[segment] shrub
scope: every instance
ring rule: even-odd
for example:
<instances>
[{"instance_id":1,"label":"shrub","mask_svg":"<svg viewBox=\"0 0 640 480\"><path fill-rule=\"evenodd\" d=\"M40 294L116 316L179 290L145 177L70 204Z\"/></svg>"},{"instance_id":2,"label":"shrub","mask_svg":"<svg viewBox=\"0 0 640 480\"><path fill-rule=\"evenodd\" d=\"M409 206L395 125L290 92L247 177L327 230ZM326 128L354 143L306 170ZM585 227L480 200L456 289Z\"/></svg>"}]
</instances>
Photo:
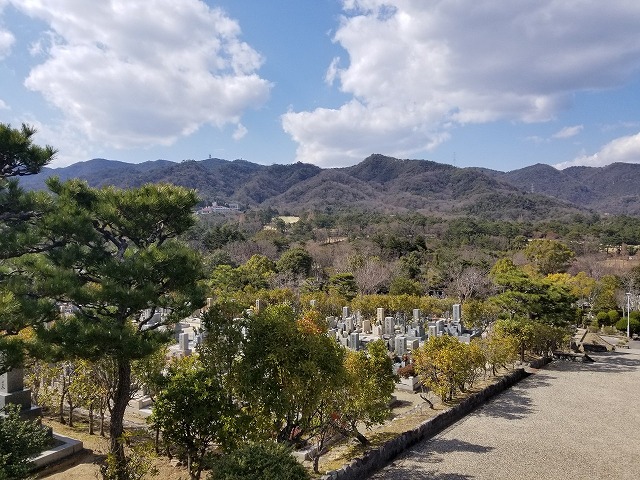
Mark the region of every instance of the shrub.
<instances>
[{"instance_id":1,"label":"shrub","mask_svg":"<svg viewBox=\"0 0 640 480\"><path fill-rule=\"evenodd\" d=\"M611 310L607 312L608 322L606 325L610 325L612 326L616 324L620 319L620 312L619 312L615 310Z\"/></svg>"},{"instance_id":2,"label":"shrub","mask_svg":"<svg viewBox=\"0 0 640 480\"><path fill-rule=\"evenodd\" d=\"M596 327L594 328L598 329L602 326L608 324L609 320L609 317L607 313L602 311L598 312L597 316L595 318L592 322L591 326Z\"/></svg>"},{"instance_id":3,"label":"shrub","mask_svg":"<svg viewBox=\"0 0 640 480\"><path fill-rule=\"evenodd\" d=\"M4 416L0 416L0 479L7 479L26 478L30 468L29 458L42 450L50 439L49 432L40 426L39 422L35 420L31 421L23 420L20 416L20 406L13 404L8 404L4 409Z\"/></svg>"},{"instance_id":4,"label":"shrub","mask_svg":"<svg viewBox=\"0 0 640 480\"><path fill-rule=\"evenodd\" d=\"M640 334L640 321L632 316L629 323L630 330L630 334ZM626 334L627 328L627 318L621 318L615 325L616 329L620 330Z\"/></svg>"},{"instance_id":5,"label":"shrub","mask_svg":"<svg viewBox=\"0 0 640 480\"><path fill-rule=\"evenodd\" d=\"M306 470L291 454L291 450L284 445L271 442L265 442L246 445L228 454L220 456L214 461L213 470L208 480L308 480L310 476Z\"/></svg>"},{"instance_id":6,"label":"shrub","mask_svg":"<svg viewBox=\"0 0 640 480\"><path fill-rule=\"evenodd\" d=\"M405 277L397 277L392 280L389 289L389 293L392 295L401 295L420 296L424 293L421 284L418 282Z\"/></svg>"},{"instance_id":7,"label":"shrub","mask_svg":"<svg viewBox=\"0 0 640 480\"><path fill-rule=\"evenodd\" d=\"M407 378L412 377L416 375L415 368L413 364L408 364L408 365L398 368L397 372L398 376L402 377L403 378Z\"/></svg>"}]
</instances>

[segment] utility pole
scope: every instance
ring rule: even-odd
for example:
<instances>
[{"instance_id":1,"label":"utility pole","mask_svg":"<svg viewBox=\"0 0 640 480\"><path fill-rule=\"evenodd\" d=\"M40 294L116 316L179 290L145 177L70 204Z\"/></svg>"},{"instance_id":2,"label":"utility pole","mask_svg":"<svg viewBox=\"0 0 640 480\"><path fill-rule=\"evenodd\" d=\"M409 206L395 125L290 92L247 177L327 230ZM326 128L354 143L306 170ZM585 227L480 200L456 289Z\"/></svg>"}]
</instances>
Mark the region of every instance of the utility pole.
<instances>
[{"instance_id":1,"label":"utility pole","mask_svg":"<svg viewBox=\"0 0 640 480\"><path fill-rule=\"evenodd\" d=\"M627 338L630 338L630 299L631 293L629 292L626 293L627 299Z\"/></svg>"}]
</instances>

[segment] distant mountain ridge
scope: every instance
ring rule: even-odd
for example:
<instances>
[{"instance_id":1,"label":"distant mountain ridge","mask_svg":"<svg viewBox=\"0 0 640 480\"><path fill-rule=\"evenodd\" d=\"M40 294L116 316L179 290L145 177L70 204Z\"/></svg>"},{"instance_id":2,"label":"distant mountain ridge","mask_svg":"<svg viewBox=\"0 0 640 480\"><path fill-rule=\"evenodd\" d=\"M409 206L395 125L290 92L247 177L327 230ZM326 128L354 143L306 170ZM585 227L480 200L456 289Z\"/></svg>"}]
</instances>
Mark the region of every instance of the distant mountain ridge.
<instances>
[{"instance_id":1,"label":"distant mountain ridge","mask_svg":"<svg viewBox=\"0 0 640 480\"><path fill-rule=\"evenodd\" d=\"M625 214L635 216L640 216L640 164L622 163L613 163L603 167L597 167L577 166L559 170L549 165L538 164L509 172L483 171L489 175L504 180L520 188L543 194L603 213L618 214Z\"/></svg>"},{"instance_id":2,"label":"distant mountain ridge","mask_svg":"<svg viewBox=\"0 0 640 480\"><path fill-rule=\"evenodd\" d=\"M561 171L543 163L508 172L473 167L461 168L426 160L408 160L373 154L354 166L339 168L323 169L314 165L299 163L284 165L261 165L242 160L205 159L200 161L190 160L178 163L162 160L133 164L113 160L95 159L56 169L46 168L38 175L21 178L22 185L29 189L42 189L46 178L55 174L62 179L81 178L93 186L112 185L123 188L139 186L151 182L167 182L197 189L203 201L233 201L248 206L270 206L294 212L305 210L324 210L328 208L356 208L398 212L416 211L441 215L476 215L492 218L515 219L537 219L590 211L640 216L640 197L633 187L640 185L640 165L618 163L603 167L571 167Z\"/></svg>"}]
</instances>

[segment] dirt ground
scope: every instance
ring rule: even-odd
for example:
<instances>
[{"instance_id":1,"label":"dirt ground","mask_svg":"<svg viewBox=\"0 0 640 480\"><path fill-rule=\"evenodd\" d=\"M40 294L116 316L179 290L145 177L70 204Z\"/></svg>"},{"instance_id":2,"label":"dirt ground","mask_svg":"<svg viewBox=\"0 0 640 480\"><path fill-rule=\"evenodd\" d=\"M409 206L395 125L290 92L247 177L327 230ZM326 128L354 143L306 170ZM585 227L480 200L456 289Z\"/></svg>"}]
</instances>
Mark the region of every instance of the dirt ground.
<instances>
[{"instance_id":1,"label":"dirt ground","mask_svg":"<svg viewBox=\"0 0 640 480\"><path fill-rule=\"evenodd\" d=\"M54 432L66 436L82 441L84 448L83 452L61 463L45 469L38 474L38 478L45 478L49 480L95 480L101 478L99 465L105 457L109 446L109 438L97 435L97 427L95 435L88 435L88 422L76 419L73 428L63 425L56 419L45 417L42 422L53 428ZM187 480L189 476L185 467L178 466L171 462L165 457L153 458L153 467L158 471L157 476L153 477L149 475L144 478L154 478L170 480ZM137 424L144 426L145 422L143 418L133 414L127 414L127 420L132 424Z\"/></svg>"}]
</instances>

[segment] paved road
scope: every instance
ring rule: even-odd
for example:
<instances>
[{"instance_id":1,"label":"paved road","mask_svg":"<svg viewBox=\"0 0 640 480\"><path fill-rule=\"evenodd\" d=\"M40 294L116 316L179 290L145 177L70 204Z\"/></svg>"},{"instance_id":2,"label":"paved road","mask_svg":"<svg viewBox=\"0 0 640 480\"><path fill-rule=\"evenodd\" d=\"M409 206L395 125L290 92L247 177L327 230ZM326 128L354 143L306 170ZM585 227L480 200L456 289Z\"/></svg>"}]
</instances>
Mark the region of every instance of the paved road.
<instances>
[{"instance_id":1,"label":"paved road","mask_svg":"<svg viewBox=\"0 0 640 480\"><path fill-rule=\"evenodd\" d=\"M631 349L626 351L592 355L597 363L591 364L557 361L528 378L432 439L422 442L393 463L373 476L369 480L383 480L543 479L548 480L577 478L631 480L640 478L640 364L640 350Z\"/></svg>"}]
</instances>

